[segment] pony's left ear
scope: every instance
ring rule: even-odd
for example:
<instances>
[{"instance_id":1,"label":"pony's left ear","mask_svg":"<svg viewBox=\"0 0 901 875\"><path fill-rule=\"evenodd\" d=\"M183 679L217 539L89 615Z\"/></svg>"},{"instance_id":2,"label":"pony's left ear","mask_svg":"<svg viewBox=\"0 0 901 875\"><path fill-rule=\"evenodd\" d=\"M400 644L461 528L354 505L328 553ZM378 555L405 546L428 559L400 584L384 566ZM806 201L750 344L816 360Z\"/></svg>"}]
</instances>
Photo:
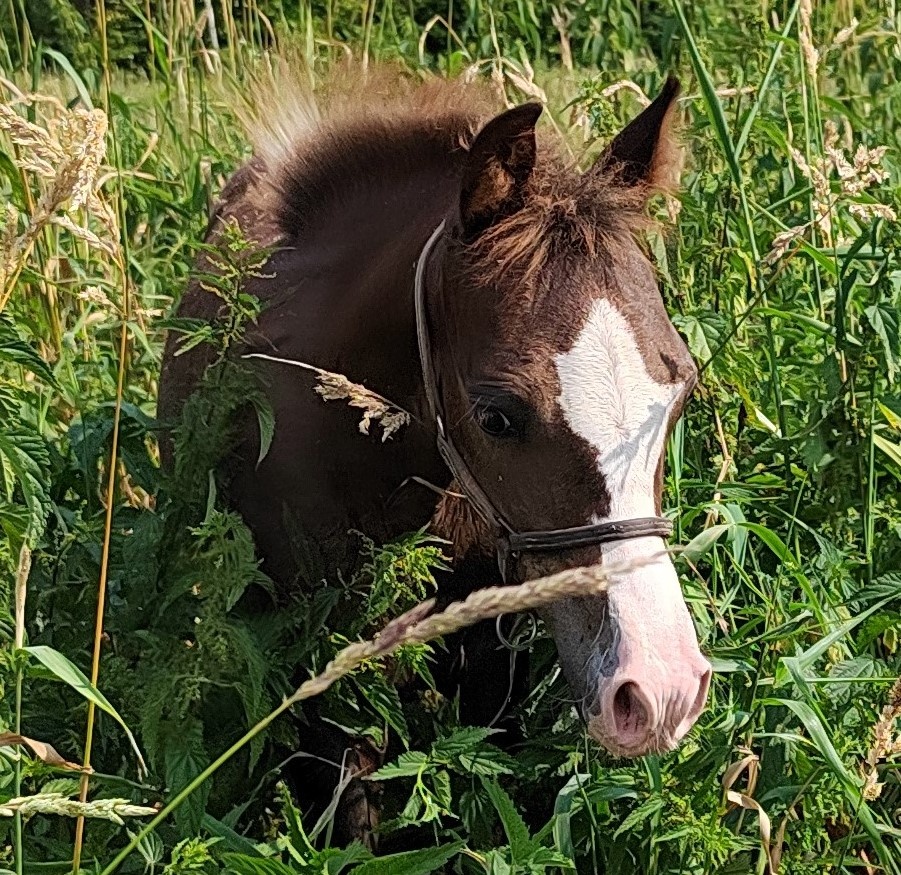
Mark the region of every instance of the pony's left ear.
<instances>
[{"instance_id":1,"label":"pony's left ear","mask_svg":"<svg viewBox=\"0 0 901 875\"><path fill-rule=\"evenodd\" d=\"M509 110L489 121L473 141L468 154L462 178L459 207L459 219L464 238L472 239L500 219L515 211L522 204L524 188L534 168L536 160L536 145L535 126L542 109L540 104L528 103Z\"/></svg>"},{"instance_id":2,"label":"pony's left ear","mask_svg":"<svg viewBox=\"0 0 901 875\"><path fill-rule=\"evenodd\" d=\"M592 170L613 174L619 183L626 186L642 186L651 189L672 189L677 187L682 161L682 151L672 130L676 113L675 102L680 90L679 80L670 76L658 96L609 143Z\"/></svg>"}]
</instances>

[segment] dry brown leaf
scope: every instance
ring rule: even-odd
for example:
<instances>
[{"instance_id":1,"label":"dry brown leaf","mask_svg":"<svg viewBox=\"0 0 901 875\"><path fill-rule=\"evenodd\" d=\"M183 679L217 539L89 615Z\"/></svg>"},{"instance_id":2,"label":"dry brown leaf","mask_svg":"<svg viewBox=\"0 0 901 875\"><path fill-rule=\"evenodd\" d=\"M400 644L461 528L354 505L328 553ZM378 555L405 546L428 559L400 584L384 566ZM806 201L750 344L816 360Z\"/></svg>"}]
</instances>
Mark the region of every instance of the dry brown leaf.
<instances>
[{"instance_id":1,"label":"dry brown leaf","mask_svg":"<svg viewBox=\"0 0 901 875\"><path fill-rule=\"evenodd\" d=\"M49 765L72 770L84 771L81 765L67 761L49 744L14 733L0 733L0 747L16 745L28 747L41 761Z\"/></svg>"},{"instance_id":2,"label":"dry brown leaf","mask_svg":"<svg viewBox=\"0 0 901 875\"><path fill-rule=\"evenodd\" d=\"M745 756L728 767L723 775L722 782L727 801L744 809L757 812L762 846L766 855L770 875L777 875L780 855L774 852L771 840L771 822L769 816L762 807L753 797L759 773L759 757L751 751L744 749ZM732 789L737 780L747 771L747 783L746 792L742 793Z\"/></svg>"},{"instance_id":3,"label":"dry brown leaf","mask_svg":"<svg viewBox=\"0 0 901 875\"><path fill-rule=\"evenodd\" d=\"M744 809L756 812L758 816L759 829L762 845L767 858L768 868L771 875L776 875L777 869L773 856L771 846L771 822L769 816L758 802L749 796L735 791L730 790L725 794L728 801Z\"/></svg>"}]
</instances>

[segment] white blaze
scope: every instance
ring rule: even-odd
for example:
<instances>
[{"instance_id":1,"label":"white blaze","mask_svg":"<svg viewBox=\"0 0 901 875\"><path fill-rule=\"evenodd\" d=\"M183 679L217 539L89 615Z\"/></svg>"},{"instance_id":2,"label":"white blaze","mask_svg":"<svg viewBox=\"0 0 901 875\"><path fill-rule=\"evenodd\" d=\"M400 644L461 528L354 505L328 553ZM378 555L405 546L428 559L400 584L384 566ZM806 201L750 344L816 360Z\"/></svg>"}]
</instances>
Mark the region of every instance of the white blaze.
<instances>
[{"instance_id":1,"label":"white blaze","mask_svg":"<svg viewBox=\"0 0 901 875\"><path fill-rule=\"evenodd\" d=\"M628 321L610 302L598 299L572 348L555 359L561 392L557 401L570 428L594 448L610 501L608 520L656 516L655 474L662 455L672 408L685 389L685 383L659 383L651 377ZM706 668L674 568L659 537L647 537L601 545L605 564L617 565L637 559L659 558L619 577L610 592L609 604L620 630L617 678L637 681L654 701L655 717L674 738L684 733L688 724L679 727L677 714L686 712L698 689L696 678ZM668 704L673 696L687 700L680 708Z\"/></svg>"},{"instance_id":2,"label":"white blaze","mask_svg":"<svg viewBox=\"0 0 901 875\"><path fill-rule=\"evenodd\" d=\"M656 516L654 485L656 470L663 450L671 409L685 389L684 383L657 383L649 373L630 326L621 313L608 300L597 300L584 326L571 350L555 357L561 392L558 400L569 427L597 451L599 471L603 476L610 499L609 519Z\"/></svg>"}]
</instances>

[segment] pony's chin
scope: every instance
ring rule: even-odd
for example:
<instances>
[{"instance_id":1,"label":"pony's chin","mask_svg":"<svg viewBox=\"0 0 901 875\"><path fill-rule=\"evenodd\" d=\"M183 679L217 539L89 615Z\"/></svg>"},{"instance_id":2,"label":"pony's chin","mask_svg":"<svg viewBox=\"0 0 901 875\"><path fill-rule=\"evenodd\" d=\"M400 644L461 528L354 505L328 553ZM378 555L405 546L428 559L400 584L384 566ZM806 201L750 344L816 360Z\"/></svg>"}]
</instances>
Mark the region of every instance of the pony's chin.
<instances>
[{"instance_id":1,"label":"pony's chin","mask_svg":"<svg viewBox=\"0 0 901 875\"><path fill-rule=\"evenodd\" d=\"M663 730L659 730L636 744L625 744L607 731L601 718L595 717L588 722L587 730L590 737L612 756L626 758L636 758L651 754L664 754L674 751L679 745L679 741L670 733Z\"/></svg>"}]
</instances>

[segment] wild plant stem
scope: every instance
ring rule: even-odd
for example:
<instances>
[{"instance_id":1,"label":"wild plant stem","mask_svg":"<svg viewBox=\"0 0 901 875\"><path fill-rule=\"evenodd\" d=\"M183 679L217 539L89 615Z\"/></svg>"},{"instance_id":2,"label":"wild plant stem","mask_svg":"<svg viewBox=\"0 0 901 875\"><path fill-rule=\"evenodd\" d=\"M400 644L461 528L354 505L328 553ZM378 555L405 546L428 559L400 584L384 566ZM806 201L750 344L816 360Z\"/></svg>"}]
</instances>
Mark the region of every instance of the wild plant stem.
<instances>
[{"instance_id":1,"label":"wild plant stem","mask_svg":"<svg viewBox=\"0 0 901 875\"><path fill-rule=\"evenodd\" d=\"M739 159L739 154L732 139L716 89L700 53L680 0L674 0L674 6L702 92L713 127L717 135L739 197L752 263L749 270L749 280L755 292L752 300L759 300L763 307L768 307L767 286L763 281L760 274L761 259L754 229L752 212ZM781 438L785 440L788 430L780 377L777 364L777 355L771 317L764 313L763 321L766 338L766 356ZM785 466L787 483L790 476L790 464L786 453Z\"/></svg>"},{"instance_id":2,"label":"wild plant stem","mask_svg":"<svg viewBox=\"0 0 901 875\"><path fill-rule=\"evenodd\" d=\"M22 706L23 672L22 660L18 657L21 651L17 651L16 685L15 694L15 730L17 735L21 735L22 725L21 716ZM22 814L18 809L15 813L15 862L17 875L23 875L24 867L23 831ZM14 794L17 798L21 796L21 773L23 752L20 748L15 759L14 784Z\"/></svg>"},{"instance_id":3,"label":"wild plant stem","mask_svg":"<svg viewBox=\"0 0 901 875\"><path fill-rule=\"evenodd\" d=\"M22 704L24 669L23 651L25 638L25 605L27 594L27 583L31 565L31 553L27 540L21 545L16 574L15 589L15 614L14 653L16 669L15 678L15 731L18 736L22 734ZM21 812L17 810L15 814L15 828L14 847L16 871L17 875L23 875L24 861L23 824ZM23 750L17 752L14 770L14 796L21 797L22 761Z\"/></svg>"}]
</instances>

